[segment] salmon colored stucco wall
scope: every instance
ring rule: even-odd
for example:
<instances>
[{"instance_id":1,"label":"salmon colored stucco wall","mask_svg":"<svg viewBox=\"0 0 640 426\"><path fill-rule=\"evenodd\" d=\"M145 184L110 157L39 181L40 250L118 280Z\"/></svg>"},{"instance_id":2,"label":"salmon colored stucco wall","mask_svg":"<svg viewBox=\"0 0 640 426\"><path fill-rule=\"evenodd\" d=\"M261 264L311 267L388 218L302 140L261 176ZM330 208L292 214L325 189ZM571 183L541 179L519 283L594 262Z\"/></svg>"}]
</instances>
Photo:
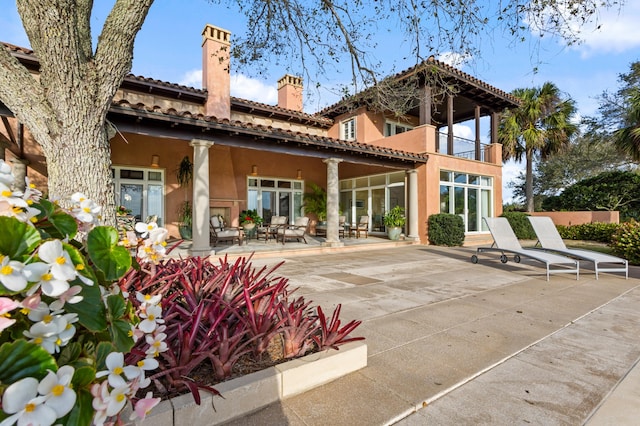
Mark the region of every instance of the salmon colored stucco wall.
<instances>
[{"instance_id":1,"label":"salmon colored stucco wall","mask_svg":"<svg viewBox=\"0 0 640 426\"><path fill-rule=\"evenodd\" d=\"M619 211L569 211L567 212L539 212L527 213L533 216L546 216L551 217L555 225L562 225L566 226L597 222L608 223L619 223Z\"/></svg>"},{"instance_id":2,"label":"salmon colored stucco wall","mask_svg":"<svg viewBox=\"0 0 640 426\"><path fill-rule=\"evenodd\" d=\"M278 178L295 179L299 169L305 183L313 182L326 188L326 166L320 159L231 147L214 144L209 150L210 208L218 208L227 209L228 215L225 219L232 226L238 226L239 212L247 208L247 179L251 174L253 165L257 166L257 176L263 178ZM113 165L125 165L141 167L149 167L152 155L159 155L159 169L165 170L165 225L172 236L178 237L178 208L185 199L192 200L192 186L180 188L177 182L176 171L181 160L186 154L193 162L193 150L185 140L164 139L138 135L126 134L127 143L118 135L111 141Z\"/></svg>"}]
</instances>

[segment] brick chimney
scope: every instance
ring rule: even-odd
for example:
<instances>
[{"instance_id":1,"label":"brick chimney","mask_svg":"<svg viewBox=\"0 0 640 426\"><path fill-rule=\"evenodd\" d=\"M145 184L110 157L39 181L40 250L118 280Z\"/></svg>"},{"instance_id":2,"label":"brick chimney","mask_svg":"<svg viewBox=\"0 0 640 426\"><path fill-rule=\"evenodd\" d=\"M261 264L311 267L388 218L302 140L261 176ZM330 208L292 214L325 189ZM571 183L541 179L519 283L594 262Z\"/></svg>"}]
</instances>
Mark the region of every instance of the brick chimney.
<instances>
[{"instance_id":1,"label":"brick chimney","mask_svg":"<svg viewBox=\"0 0 640 426\"><path fill-rule=\"evenodd\" d=\"M287 74L278 80L278 107L301 112L303 111L303 88L302 79L303 78Z\"/></svg>"},{"instance_id":2,"label":"brick chimney","mask_svg":"<svg viewBox=\"0 0 640 426\"><path fill-rule=\"evenodd\" d=\"M202 33L203 38L202 49L203 56L202 61L203 72L202 73L202 87L208 91L208 95L205 107L205 115L214 116L219 119L230 119L230 38L231 34L229 31L207 24Z\"/></svg>"}]
</instances>

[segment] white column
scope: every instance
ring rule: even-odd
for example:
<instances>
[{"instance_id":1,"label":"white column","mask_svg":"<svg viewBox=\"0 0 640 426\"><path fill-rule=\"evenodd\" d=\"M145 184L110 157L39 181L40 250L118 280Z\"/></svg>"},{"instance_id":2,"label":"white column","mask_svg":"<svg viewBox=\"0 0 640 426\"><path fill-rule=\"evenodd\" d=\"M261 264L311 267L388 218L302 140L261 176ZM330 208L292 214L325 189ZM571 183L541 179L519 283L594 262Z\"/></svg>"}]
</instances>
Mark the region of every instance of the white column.
<instances>
[{"instance_id":1,"label":"white column","mask_svg":"<svg viewBox=\"0 0 640 426\"><path fill-rule=\"evenodd\" d=\"M408 187L408 220L407 239L416 241L420 241L419 232L419 225L418 216L419 212L418 199L418 173L416 169L406 171Z\"/></svg>"},{"instance_id":2,"label":"white column","mask_svg":"<svg viewBox=\"0 0 640 426\"><path fill-rule=\"evenodd\" d=\"M343 246L343 243L339 239L339 232L338 228L339 224L339 181L338 164L343 160L336 158L329 158L322 161L327 164L327 227L326 240L322 246L335 247Z\"/></svg>"},{"instance_id":3,"label":"white column","mask_svg":"<svg viewBox=\"0 0 640 426\"><path fill-rule=\"evenodd\" d=\"M29 163L29 161L25 159L14 158L11 161L12 172L15 177L15 189L20 191L24 191L26 186L25 179L27 175L27 166Z\"/></svg>"},{"instance_id":4,"label":"white column","mask_svg":"<svg viewBox=\"0 0 640 426\"><path fill-rule=\"evenodd\" d=\"M210 211L209 154L209 149L214 143L210 141L197 139L193 139L190 143L194 151L193 187L192 230L192 245L189 251L189 255L205 257L211 254L210 237L209 231Z\"/></svg>"}]
</instances>

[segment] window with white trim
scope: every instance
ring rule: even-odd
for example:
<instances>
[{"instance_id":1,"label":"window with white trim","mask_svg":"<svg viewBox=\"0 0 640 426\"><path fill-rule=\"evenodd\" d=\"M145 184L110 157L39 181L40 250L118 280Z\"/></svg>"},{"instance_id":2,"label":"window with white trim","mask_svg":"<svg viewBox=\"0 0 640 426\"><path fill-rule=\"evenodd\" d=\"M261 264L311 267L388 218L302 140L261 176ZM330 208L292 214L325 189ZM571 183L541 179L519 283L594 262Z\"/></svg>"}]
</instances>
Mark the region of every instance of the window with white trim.
<instances>
[{"instance_id":1,"label":"window with white trim","mask_svg":"<svg viewBox=\"0 0 640 426\"><path fill-rule=\"evenodd\" d=\"M117 203L122 206L131 211L131 215L135 216L137 220L143 221L152 216L156 216L158 225L163 225L164 221L164 190L165 172L163 169L151 168L139 168L127 166L113 166L112 170Z\"/></svg>"},{"instance_id":2,"label":"window with white trim","mask_svg":"<svg viewBox=\"0 0 640 426\"><path fill-rule=\"evenodd\" d=\"M340 138L348 141L352 141L356 139L356 121L355 117L341 122L340 127L341 135L340 133Z\"/></svg>"},{"instance_id":3,"label":"window with white trim","mask_svg":"<svg viewBox=\"0 0 640 426\"><path fill-rule=\"evenodd\" d=\"M442 170L440 173L440 212L459 215L463 219L465 226L465 232L474 232L487 231L486 224L482 221L482 217L493 217L493 178L491 177Z\"/></svg>"},{"instance_id":4,"label":"window with white trim","mask_svg":"<svg viewBox=\"0 0 640 426\"><path fill-rule=\"evenodd\" d=\"M304 181L295 179L287 179L264 177L254 177L252 176L247 178L247 208L251 210L256 210L266 223L270 222L272 216L285 216L289 218L289 223L293 223L295 219L303 215L302 209L304 189Z\"/></svg>"},{"instance_id":5,"label":"window with white trim","mask_svg":"<svg viewBox=\"0 0 640 426\"><path fill-rule=\"evenodd\" d=\"M413 126L404 123L400 123L387 120L385 123L384 136L387 137L406 132L412 130Z\"/></svg>"}]
</instances>

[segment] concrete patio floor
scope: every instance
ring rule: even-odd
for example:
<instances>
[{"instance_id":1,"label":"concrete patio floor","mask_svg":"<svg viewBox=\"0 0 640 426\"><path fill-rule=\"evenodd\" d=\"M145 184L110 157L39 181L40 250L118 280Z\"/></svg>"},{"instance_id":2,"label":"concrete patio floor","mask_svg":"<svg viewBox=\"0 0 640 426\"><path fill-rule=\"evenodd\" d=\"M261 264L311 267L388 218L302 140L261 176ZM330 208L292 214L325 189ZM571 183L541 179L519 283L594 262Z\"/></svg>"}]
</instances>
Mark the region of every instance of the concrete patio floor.
<instances>
[{"instance_id":1,"label":"concrete patio floor","mask_svg":"<svg viewBox=\"0 0 640 426\"><path fill-rule=\"evenodd\" d=\"M638 423L638 375L633 368L640 356L640 270L631 267L630 279L603 273L597 282L592 272L582 270L579 282L569 276L553 276L546 282L543 268L526 262L502 264L485 256L476 266L468 260L474 249L410 245L380 249L301 254L273 253L274 257L253 258L255 267L285 261L278 274L287 277L300 294L329 311L341 302L343 320L364 320L354 334L365 336L368 347L368 367L306 393L287 399L229 424L234 425L359 425L490 424L597 425Z\"/></svg>"}]
</instances>

